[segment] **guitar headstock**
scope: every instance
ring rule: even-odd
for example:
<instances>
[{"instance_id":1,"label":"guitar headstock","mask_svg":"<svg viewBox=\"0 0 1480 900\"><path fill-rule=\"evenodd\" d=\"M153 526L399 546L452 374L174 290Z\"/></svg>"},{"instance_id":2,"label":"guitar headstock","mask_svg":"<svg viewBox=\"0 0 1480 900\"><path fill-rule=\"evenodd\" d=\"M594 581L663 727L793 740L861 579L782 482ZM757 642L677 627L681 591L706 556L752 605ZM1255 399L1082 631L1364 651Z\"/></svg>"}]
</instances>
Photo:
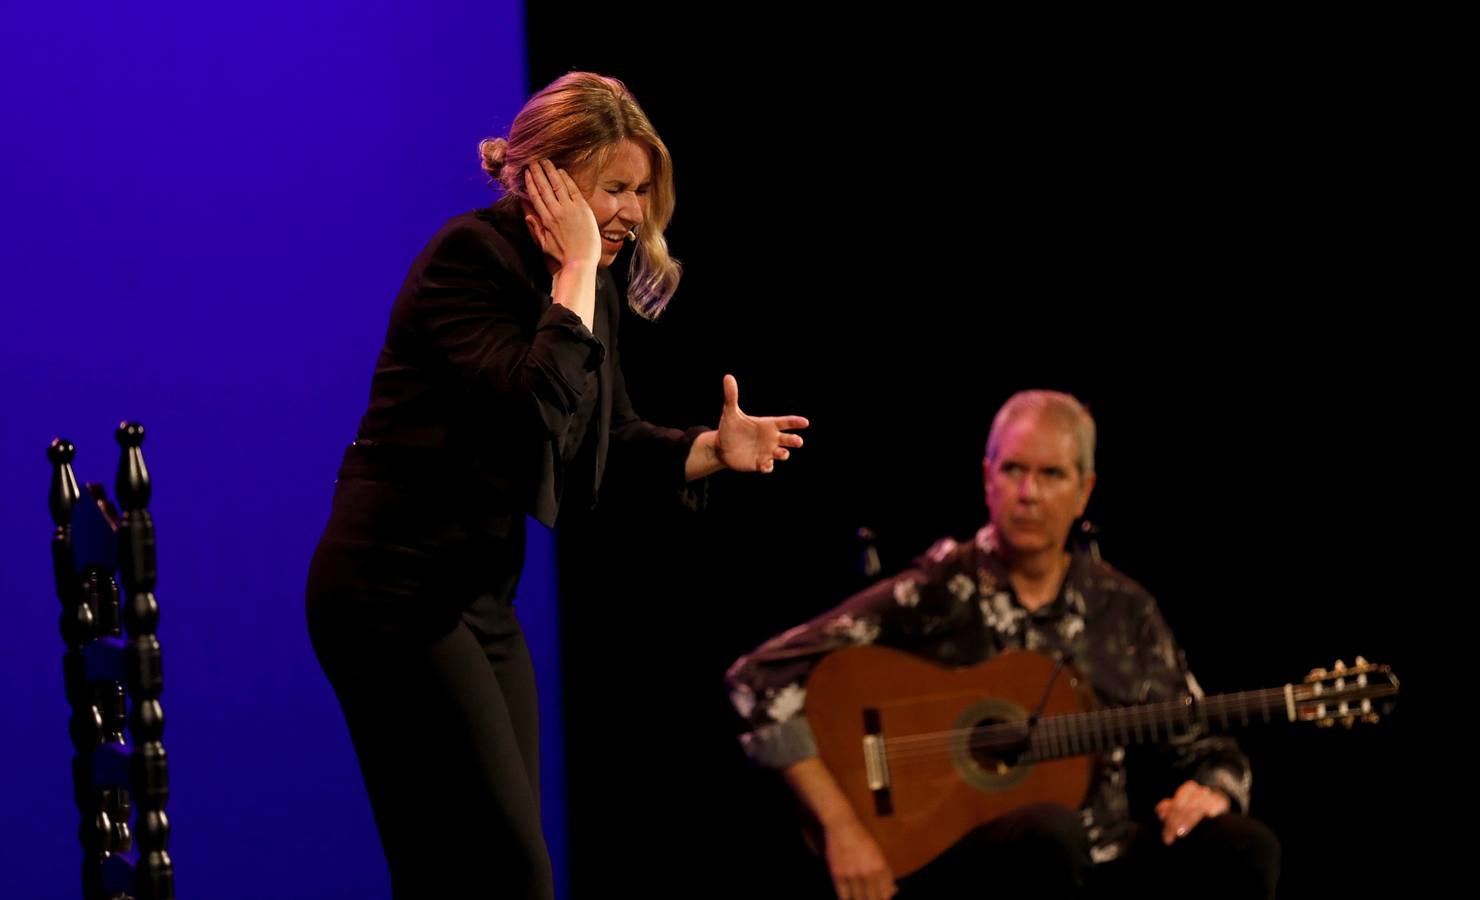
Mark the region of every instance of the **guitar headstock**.
<instances>
[{"instance_id":1,"label":"guitar headstock","mask_svg":"<svg viewBox=\"0 0 1480 900\"><path fill-rule=\"evenodd\" d=\"M1379 711L1373 701L1395 696L1399 689L1399 682L1388 666L1370 663L1359 656L1351 667L1338 659L1330 670L1321 668L1313 669L1300 685L1289 685L1287 698L1294 711L1294 716L1305 721L1313 721L1320 727L1330 727L1339 722L1349 728L1357 721L1376 723L1379 719ZM1391 704L1381 704L1381 713L1389 711Z\"/></svg>"}]
</instances>

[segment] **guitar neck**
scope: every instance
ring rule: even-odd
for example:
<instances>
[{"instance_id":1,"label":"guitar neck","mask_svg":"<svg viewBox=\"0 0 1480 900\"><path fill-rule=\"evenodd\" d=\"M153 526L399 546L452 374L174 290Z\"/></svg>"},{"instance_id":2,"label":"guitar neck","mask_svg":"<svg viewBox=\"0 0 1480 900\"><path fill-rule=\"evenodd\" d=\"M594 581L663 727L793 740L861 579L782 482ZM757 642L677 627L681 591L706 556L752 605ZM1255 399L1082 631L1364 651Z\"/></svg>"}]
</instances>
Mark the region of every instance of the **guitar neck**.
<instances>
[{"instance_id":1,"label":"guitar neck","mask_svg":"<svg viewBox=\"0 0 1480 900\"><path fill-rule=\"evenodd\" d=\"M1045 760L1107 751L1113 748L1148 743L1163 743L1196 731L1207 732L1291 720L1295 717L1295 687L1287 686L1283 688L1216 695L1197 701L1190 697L1184 700L1099 710L1083 713L1039 718L1032 725L1024 761Z\"/></svg>"}]
</instances>

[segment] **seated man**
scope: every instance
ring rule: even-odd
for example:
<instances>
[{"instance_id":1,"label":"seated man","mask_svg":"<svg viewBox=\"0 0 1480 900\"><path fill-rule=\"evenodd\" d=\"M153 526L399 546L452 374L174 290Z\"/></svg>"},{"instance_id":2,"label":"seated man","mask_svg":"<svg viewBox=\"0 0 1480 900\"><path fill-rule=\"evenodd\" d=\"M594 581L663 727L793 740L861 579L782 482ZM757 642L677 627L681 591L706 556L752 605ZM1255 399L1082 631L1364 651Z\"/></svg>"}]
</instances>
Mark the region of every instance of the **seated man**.
<instances>
[{"instance_id":1,"label":"seated man","mask_svg":"<svg viewBox=\"0 0 1480 900\"><path fill-rule=\"evenodd\" d=\"M1152 596L1084 548L1068 549L1071 526L1083 513L1094 485L1095 422L1077 400L1062 393L1029 390L1011 397L994 418L983 464L990 521L968 544L942 539L917 560L916 567L867 588L828 613L772 639L734 664L726 677L734 705L752 728L742 739L747 753L759 765L778 769L816 822L834 886L841 900L909 897L1121 896L1272 897L1278 873L1279 843L1264 825L1246 816L1251 781L1248 762L1233 740L1193 731L1172 739L1164 754L1177 786L1136 824L1127 795L1125 750L1118 748L1101 755L1080 809L1044 804L1020 806L978 828L897 884L880 847L820 758L806 715L806 682L815 665L830 651L860 643L891 646L947 667L971 666L1012 650L1034 650L1070 664L1089 680L1098 706L1113 708L1201 695Z\"/></svg>"}]
</instances>

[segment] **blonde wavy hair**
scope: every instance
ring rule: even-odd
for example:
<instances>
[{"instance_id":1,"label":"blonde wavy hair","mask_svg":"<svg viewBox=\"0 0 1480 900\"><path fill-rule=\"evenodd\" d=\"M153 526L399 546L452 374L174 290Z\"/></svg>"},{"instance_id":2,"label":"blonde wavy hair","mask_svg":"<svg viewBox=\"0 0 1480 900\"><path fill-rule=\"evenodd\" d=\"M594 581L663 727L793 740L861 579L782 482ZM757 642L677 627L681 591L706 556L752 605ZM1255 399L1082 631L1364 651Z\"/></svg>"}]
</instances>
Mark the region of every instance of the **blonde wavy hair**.
<instances>
[{"instance_id":1,"label":"blonde wavy hair","mask_svg":"<svg viewBox=\"0 0 1480 900\"><path fill-rule=\"evenodd\" d=\"M534 94L517 115L507 138L488 138L478 144L483 169L505 194L528 200L522 178L527 167L544 157L568 172L588 166L599 168L607 163L623 140L632 140L647 150L651 168L651 184L645 220L639 229L628 282L628 303L634 311L649 320L659 316L678 286L682 265L670 256L663 233L672 217L674 201L671 155L643 111L621 80L588 72L570 72Z\"/></svg>"}]
</instances>

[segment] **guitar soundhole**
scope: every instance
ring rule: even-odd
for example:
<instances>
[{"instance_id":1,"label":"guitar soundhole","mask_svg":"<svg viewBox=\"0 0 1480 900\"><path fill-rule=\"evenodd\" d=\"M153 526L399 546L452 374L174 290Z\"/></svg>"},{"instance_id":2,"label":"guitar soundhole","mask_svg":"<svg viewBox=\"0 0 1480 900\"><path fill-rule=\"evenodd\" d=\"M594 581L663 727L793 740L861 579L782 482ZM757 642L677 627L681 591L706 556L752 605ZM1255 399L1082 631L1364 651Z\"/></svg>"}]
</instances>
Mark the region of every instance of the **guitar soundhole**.
<instances>
[{"instance_id":1,"label":"guitar soundhole","mask_svg":"<svg viewBox=\"0 0 1480 900\"><path fill-rule=\"evenodd\" d=\"M1031 776L1036 760L1028 751L1028 711L1012 701L1002 698L985 698L966 706L956 718L951 740L952 766L964 781L979 790L993 793L1011 790Z\"/></svg>"},{"instance_id":2,"label":"guitar soundhole","mask_svg":"<svg viewBox=\"0 0 1480 900\"><path fill-rule=\"evenodd\" d=\"M1020 723L1004 719L988 718L977 721L973 726L969 741L969 752L972 759L986 773L1003 775L1018 764L1021 754L1026 748L1026 734Z\"/></svg>"}]
</instances>

